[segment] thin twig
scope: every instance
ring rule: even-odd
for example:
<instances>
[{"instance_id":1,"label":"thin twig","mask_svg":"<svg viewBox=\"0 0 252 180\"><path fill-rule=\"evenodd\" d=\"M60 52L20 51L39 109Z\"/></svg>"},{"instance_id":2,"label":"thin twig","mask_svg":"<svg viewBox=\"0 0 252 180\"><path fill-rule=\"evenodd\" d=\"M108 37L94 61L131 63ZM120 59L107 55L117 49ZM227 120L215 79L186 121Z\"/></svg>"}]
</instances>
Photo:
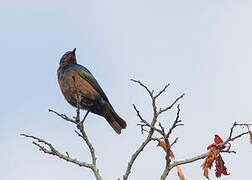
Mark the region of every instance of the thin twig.
<instances>
[{"instance_id":1,"label":"thin twig","mask_svg":"<svg viewBox=\"0 0 252 180\"><path fill-rule=\"evenodd\" d=\"M170 128L168 133L167 134L167 138L169 138L173 130L178 126L183 126L183 124L178 124L182 121L180 119L179 121L180 113L180 107L178 103L177 108L177 113L175 121L173 123L171 128Z\"/></svg>"},{"instance_id":2,"label":"thin twig","mask_svg":"<svg viewBox=\"0 0 252 180\"><path fill-rule=\"evenodd\" d=\"M134 162L138 156L144 149L146 146L151 140L152 133L150 133L143 143L141 145L133 154L134 155L132 155L127 167L125 174L123 176L123 180L127 180L129 175L131 172L132 167Z\"/></svg>"},{"instance_id":3,"label":"thin twig","mask_svg":"<svg viewBox=\"0 0 252 180\"><path fill-rule=\"evenodd\" d=\"M166 162L166 166L169 167L170 163L170 157L169 159L170 153L170 147L169 141L167 137L168 137L163 126L159 123L160 128L155 127L158 117L161 113L170 109L177 103L177 101L183 98L184 94L183 94L179 97L168 107L162 110L161 108L159 112L157 111L156 100L161 94L165 92L165 91L169 85L170 84L165 85L165 87L154 96L153 93L154 93L153 89L152 91L144 84L140 81L139 81L132 79L130 80L137 83L147 91L150 96L152 103L153 117L151 123L150 123L142 117L139 111L133 103L134 110L135 110L137 115L140 120L141 124L137 124L141 126L141 132L147 132L148 134L147 138L145 140L132 156L128 164L128 166L124 175L123 176L123 180L127 180L132 168L133 164L138 156L143 150L150 141L156 141L160 142L160 138L153 137L153 134L155 131L162 135L162 138L165 140L167 148ZM176 125L173 129L177 126L182 125L177 123L182 121L178 120L177 119L176 124ZM144 127L149 127L150 129L148 130L144 129ZM176 139L172 144L172 145L176 143L177 141L177 137ZM166 174L165 177L167 176Z\"/></svg>"},{"instance_id":4,"label":"thin twig","mask_svg":"<svg viewBox=\"0 0 252 180\"><path fill-rule=\"evenodd\" d=\"M93 146L88 138L88 137L85 131L84 130L83 125L81 129L79 129L82 135L83 140L85 141L88 146L89 149L91 154L92 159L92 163L95 165L96 165L96 161L95 150Z\"/></svg>"},{"instance_id":5,"label":"thin twig","mask_svg":"<svg viewBox=\"0 0 252 180\"><path fill-rule=\"evenodd\" d=\"M94 168L94 166L93 165L86 162L83 162L79 161L76 159L71 158L68 153L65 155L56 150L51 144L44 140L40 138L31 135L23 134L19 134L22 136L36 140L38 142L33 141L33 144L38 147L40 148L38 149L47 154L54 155L62 159L72 163L76 164L81 167ZM49 147L49 149L48 149L39 143L41 143Z\"/></svg>"},{"instance_id":6,"label":"thin twig","mask_svg":"<svg viewBox=\"0 0 252 180\"><path fill-rule=\"evenodd\" d=\"M174 120L172 125L169 130L168 133L165 133L165 130L163 126L159 123L160 128L161 126L163 138L165 139L166 147L167 151L166 152L166 165L164 170L161 176L161 180L165 180L169 173L171 169L171 161L170 159L171 147L177 142L178 138L175 139L175 141L172 141L174 142L170 144L169 138L175 128L179 126L183 126L183 125L179 119L180 115L180 107L178 103L177 108L177 114L175 120Z\"/></svg>"},{"instance_id":7,"label":"thin twig","mask_svg":"<svg viewBox=\"0 0 252 180\"><path fill-rule=\"evenodd\" d=\"M139 110L138 110L134 104L133 103L133 107L137 114L137 115L141 121L141 122L145 124L139 124L139 125L143 126L141 127L146 126L152 129L156 130L156 131L161 133L162 131L159 129L153 126L144 119L142 117L140 114Z\"/></svg>"},{"instance_id":8,"label":"thin twig","mask_svg":"<svg viewBox=\"0 0 252 180\"><path fill-rule=\"evenodd\" d=\"M171 105L163 109L160 108L160 109L158 113L159 114L160 114L172 108L179 100L183 98L185 94L184 93L176 99Z\"/></svg>"},{"instance_id":9,"label":"thin twig","mask_svg":"<svg viewBox=\"0 0 252 180\"><path fill-rule=\"evenodd\" d=\"M28 135L25 137L29 137L38 140L38 141L47 145L51 148L51 151L47 150L46 148L35 142L32 143L37 146L45 153L55 155L64 160L72 162L81 166L87 167L91 169L96 177L97 180L101 180L102 179L100 175L99 171L96 166L96 159L95 150L88 137L84 129L83 123L88 114L89 111L88 110L82 121L80 121L80 100L77 96L78 100L76 114L75 120L70 118L64 114L59 113L51 109L49 109L49 112L53 112L54 113L58 116L65 120L74 124L78 126L77 127L80 132L80 134L78 131L74 131L84 140L88 147L91 155L92 160L92 164L91 164L84 162L79 162L78 160L70 158L68 152L66 157L65 155L64 155L55 150L52 145L41 139L34 136L30 136Z\"/></svg>"},{"instance_id":10,"label":"thin twig","mask_svg":"<svg viewBox=\"0 0 252 180\"><path fill-rule=\"evenodd\" d=\"M177 143L178 139L178 136L171 144L170 146L172 147L173 145Z\"/></svg>"},{"instance_id":11,"label":"thin twig","mask_svg":"<svg viewBox=\"0 0 252 180\"><path fill-rule=\"evenodd\" d=\"M138 156L144 149L148 143L152 140L152 136L154 132L155 129L154 128L157 121L157 117L158 117L157 113L157 109L155 99L153 95L153 93L154 91L149 90L149 88L140 81L139 81L132 79L130 80L137 83L141 86L147 91L152 101L153 114L153 118L150 124L142 118L142 117L139 112L136 108L134 104L133 106L134 108L137 113L137 115L143 123L145 122L149 125L150 129L148 132L148 135L145 140L140 146L132 155L129 162L125 173L123 176L123 180L127 180L129 175L131 172L132 167L135 161ZM142 131L143 133L143 130Z\"/></svg>"},{"instance_id":12,"label":"thin twig","mask_svg":"<svg viewBox=\"0 0 252 180\"><path fill-rule=\"evenodd\" d=\"M193 158L189 158L181 161L173 161L175 162L170 165L170 169L171 169L179 165L181 165L191 163L198 160L203 159L209 156L211 152L208 152L194 157Z\"/></svg>"},{"instance_id":13,"label":"thin twig","mask_svg":"<svg viewBox=\"0 0 252 180\"><path fill-rule=\"evenodd\" d=\"M163 89L156 95L155 94L154 99L157 99L161 94L165 92L165 91L169 86L171 84L166 84L168 85L165 85Z\"/></svg>"},{"instance_id":14,"label":"thin twig","mask_svg":"<svg viewBox=\"0 0 252 180\"><path fill-rule=\"evenodd\" d=\"M149 88L140 81L139 80L129 79L132 81L137 83L141 86L146 89L146 90L153 99L153 91L149 90Z\"/></svg>"},{"instance_id":15,"label":"thin twig","mask_svg":"<svg viewBox=\"0 0 252 180\"><path fill-rule=\"evenodd\" d=\"M236 122L235 121L232 127L231 127L229 135L227 139L225 139L227 140L223 142L223 145L225 145L231 141L233 141L238 138L239 138L244 135L249 134L250 130L249 131L249 126L252 124L244 124L246 123L240 124ZM248 128L248 131L246 132L244 132L234 137L232 137L234 129L236 126L244 126Z\"/></svg>"},{"instance_id":16,"label":"thin twig","mask_svg":"<svg viewBox=\"0 0 252 180\"><path fill-rule=\"evenodd\" d=\"M75 121L64 114L61 114L51 109L48 109L49 112L53 112L54 113L63 119L69 122L76 124L76 122Z\"/></svg>"},{"instance_id":17,"label":"thin twig","mask_svg":"<svg viewBox=\"0 0 252 180\"><path fill-rule=\"evenodd\" d=\"M227 147L219 152L230 153L235 153L237 152L233 151L230 150L231 146L230 142L242 137L243 136L249 134L249 131L241 133L234 137L232 137L234 128L240 124L235 123L234 124L231 128L229 135L229 137L223 142L222 146L227 145L225 144L230 144L229 146L225 146ZM176 166L179 165L191 163L198 160L203 159L209 156L211 152L210 150L209 152L202 154L198 156L180 161L175 161L175 162L171 164L170 169L171 169Z\"/></svg>"},{"instance_id":18,"label":"thin twig","mask_svg":"<svg viewBox=\"0 0 252 180\"><path fill-rule=\"evenodd\" d=\"M88 109L82 121L80 122L83 124L86 118L90 111Z\"/></svg>"}]
</instances>

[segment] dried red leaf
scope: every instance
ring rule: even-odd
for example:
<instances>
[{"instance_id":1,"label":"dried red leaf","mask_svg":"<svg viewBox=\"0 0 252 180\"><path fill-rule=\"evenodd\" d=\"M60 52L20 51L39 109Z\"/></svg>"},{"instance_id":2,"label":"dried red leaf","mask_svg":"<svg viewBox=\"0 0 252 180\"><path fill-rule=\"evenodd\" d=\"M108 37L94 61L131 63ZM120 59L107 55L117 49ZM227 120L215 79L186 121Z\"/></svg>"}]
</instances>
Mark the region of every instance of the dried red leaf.
<instances>
[{"instance_id":1,"label":"dried red leaf","mask_svg":"<svg viewBox=\"0 0 252 180\"><path fill-rule=\"evenodd\" d=\"M208 169L211 169L212 166L214 161L215 161L216 158L219 152L220 151L216 148L212 148L211 152L202 165L203 171L204 169L204 176L207 178L209 178L208 173Z\"/></svg>"},{"instance_id":2,"label":"dried red leaf","mask_svg":"<svg viewBox=\"0 0 252 180\"><path fill-rule=\"evenodd\" d=\"M165 141L162 141L160 140L158 145L162 147L165 152L167 151L166 145Z\"/></svg>"},{"instance_id":3,"label":"dried red leaf","mask_svg":"<svg viewBox=\"0 0 252 180\"><path fill-rule=\"evenodd\" d=\"M227 168L225 167L225 163L222 158L219 152L226 147L223 144L223 140L217 135L215 135L214 142L214 143L209 145L207 148L209 150L211 150L211 152L204 162L202 166L204 171L204 176L209 179L208 173L208 169L211 169L212 165L213 167L213 163L215 160L215 164L216 170L215 168L216 177L220 177L223 173L223 175L229 175L227 172Z\"/></svg>"},{"instance_id":4,"label":"dried red leaf","mask_svg":"<svg viewBox=\"0 0 252 180\"><path fill-rule=\"evenodd\" d=\"M175 159L174 153L170 150L170 157L173 159Z\"/></svg>"},{"instance_id":5,"label":"dried red leaf","mask_svg":"<svg viewBox=\"0 0 252 180\"><path fill-rule=\"evenodd\" d=\"M216 177L221 177L222 173L224 175L229 175L229 173L227 173L227 168L225 167L225 163L222 158L220 154L218 154L216 158L215 164L216 168L215 171Z\"/></svg>"},{"instance_id":6,"label":"dried red leaf","mask_svg":"<svg viewBox=\"0 0 252 180\"><path fill-rule=\"evenodd\" d=\"M208 172L208 168L204 168L203 166L204 173L202 174L208 179L209 179Z\"/></svg>"},{"instance_id":7,"label":"dried red leaf","mask_svg":"<svg viewBox=\"0 0 252 180\"><path fill-rule=\"evenodd\" d=\"M185 178L180 167L178 166L176 166L177 170L177 173L180 179L181 180L185 180Z\"/></svg>"},{"instance_id":8,"label":"dried red leaf","mask_svg":"<svg viewBox=\"0 0 252 180\"><path fill-rule=\"evenodd\" d=\"M214 142L215 143L210 144L207 148L207 150L210 150L214 147L216 147L222 144L223 142L223 141L220 137L219 135L215 135Z\"/></svg>"},{"instance_id":9,"label":"dried red leaf","mask_svg":"<svg viewBox=\"0 0 252 180\"><path fill-rule=\"evenodd\" d=\"M215 135L214 141L216 145L219 145L223 143L223 140L219 137L221 136Z\"/></svg>"},{"instance_id":10,"label":"dried red leaf","mask_svg":"<svg viewBox=\"0 0 252 180\"><path fill-rule=\"evenodd\" d=\"M223 145L223 141L220 137L220 136L216 134L214 139L214 143L208 146L207 149L210 150L213 146L217 146L218 148L222 150L223 149L227 146Z\"/></svg>"},{"instance_id":11,"label":"dried red leaf","mask_svg":"<svg viewBox=\"0 0 252 180\"><path fill-rule=\"evenodd\" d=\"M219 152L219 150L215 148L210 152L212 153L208 156L207 161L208 167L210 170L212 166L214 161L216 158Z\"/></svg>"},{"instance_id":12,"label":"dried red leaf","mask_svg":"<svg viewBox=\"0 0 252 180\"><path fill-rule=\"evenodd\" d=\"M162 141L160 140L158 145L162 147L165 152L167 151L166 145L165 141ZM170 150L170 157L174 159L175 159L174 153Z\"/></svg>"},{"instance_id":13,"label":"dried red leaf","mask_svg":"<svg viewBox=\"0 0 252 180\"><path fill-rule=\"evenodd\" d=\"M207 148L207 150L209 150L213 148L214 147L216 147L216 144L214 143L212 144L210 144Z\"/></svg>"}]
</instances>

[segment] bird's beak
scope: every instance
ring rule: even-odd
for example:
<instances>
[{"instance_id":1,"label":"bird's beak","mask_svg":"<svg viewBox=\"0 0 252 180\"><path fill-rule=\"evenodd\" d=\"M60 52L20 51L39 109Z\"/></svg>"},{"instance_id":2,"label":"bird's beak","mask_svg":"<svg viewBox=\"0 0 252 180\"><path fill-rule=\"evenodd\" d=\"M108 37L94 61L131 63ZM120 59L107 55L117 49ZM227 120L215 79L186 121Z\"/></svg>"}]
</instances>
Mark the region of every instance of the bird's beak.
<instances>
[{"instance_id":1,"label":"bird's beak","mask_svg":"<svg viewBox=\"0 0 252 180\"><path fill-rule=\"evenodd\" d=\"M75 56L75 54L76 48L74 48L72 52Z\"/></svg>"}]
</instances>

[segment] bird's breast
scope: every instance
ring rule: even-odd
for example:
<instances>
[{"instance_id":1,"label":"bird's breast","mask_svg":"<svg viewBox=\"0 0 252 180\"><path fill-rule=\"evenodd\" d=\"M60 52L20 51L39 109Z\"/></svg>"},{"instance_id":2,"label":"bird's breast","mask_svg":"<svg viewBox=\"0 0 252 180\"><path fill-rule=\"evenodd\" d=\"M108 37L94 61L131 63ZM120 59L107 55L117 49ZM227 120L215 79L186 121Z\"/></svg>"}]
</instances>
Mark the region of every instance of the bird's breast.
<instances>
[{"instance_id":1,"label":"bird's breast","mask_svg":"<svg viewBox=\"0 0 252 180\"><path fill-rule=\"evenodd\" d=\"M98 93L92 86L88 81L81 77L77 71L70 69L66 71L64 71L58 70L58 80L61 90L63 94L66 99L71 105L76 106L77 98L78 97L80 97L82 102L83 106L82 108L86 109L86 107L84 107L89 105L91 101L95 101L99 95Z\"/></svg>"}]
</instances>

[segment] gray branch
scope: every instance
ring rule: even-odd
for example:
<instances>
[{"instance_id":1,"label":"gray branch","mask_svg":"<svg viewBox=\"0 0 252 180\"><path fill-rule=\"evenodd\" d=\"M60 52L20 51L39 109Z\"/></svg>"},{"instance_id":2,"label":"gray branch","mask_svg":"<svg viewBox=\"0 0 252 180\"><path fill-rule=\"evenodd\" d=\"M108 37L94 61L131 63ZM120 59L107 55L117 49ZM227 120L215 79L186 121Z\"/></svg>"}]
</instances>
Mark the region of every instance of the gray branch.
<instances>
[{"instance_id":1,"label":"gray branch","mask_svg":"<svg viewBox=\"0 0 252 180\"><path fill-rule=\"evenodd\" d=\"M91 169L93 172L97 180L102 180L101 176L100 175L99 170L96 166L96 159L95 150L88 137L84 129L83 122L85 121L80 121L80 110L81 109L77 108L76 113L77 114L75 118L73 119L68 117L67 115L59 113L51 109L49 109L49 112L51 112L62 118L62 119L72 123L76 125L79 132L77 131L75 131L84 141L87 145L89 149L91 155L92 161L92 163L83 162L79 161L76 159L71 158L68 153L65 155L61 153L53 147L53 145L42 139L37 137L25 134L21 134L22 136L36 140L38 142L33 141L32 143L36 146L43 152L47 154L54 155L66 161L71 162L81 167L85 167ZM41 145L44 144L45 146ZM47 146L48 148L44 147Z\"/></svg>"},{"instance_id":2,"label":"gray branch","mask_svg":"<svg viewBox=\"0 0 252 180\"><path fill-rule=\"evenodd\" d=\"M170 109L182 98L183 98L184 94L183 94L179 97L168 107L164 109L159 108L161 110L157 111L156 101L158 97L165 92L166 89L168 88L169 84L165 85L164 88L155 95L153 89L152 91L144 84L140 81L132 79L130 80L137 83L147 91L151 99L152 103L153 117L151 123L150 123L142 117L139 111L133 103L134 110L136 111L137 116L142 124L138 124L141 126L141 131L146 133L147 131L148 135L145 140L140 146L133 154L129 162L125 173L123 176L123 180L127 180L129 175L131 172L132 167L135 161L139 155L144 149L149 142L154 141L160 141L160 139L153 136L153 135L155 131L159 133L165 140L167 146L166 165L167 168L164 170L169 170L170 162L170 157L169 159L170 153L170 144L168 140L168 138L174 128L180 125L179 122L182 122L178 119L179 117L179 112L180 110L178 105L178 110L177 117L173 125L170 129L169 134L165 133L164 127L159 123L160 128L159 128L155 126L157 122L158 116L162 113ZM165 177L160 179L165 179L168 174L167 172L167 175L162 175ZM149 127L149 130L144 129L144 127ZM176 143L177 139L172 143L172 145Z\"/></svg>"}]
</instances>

